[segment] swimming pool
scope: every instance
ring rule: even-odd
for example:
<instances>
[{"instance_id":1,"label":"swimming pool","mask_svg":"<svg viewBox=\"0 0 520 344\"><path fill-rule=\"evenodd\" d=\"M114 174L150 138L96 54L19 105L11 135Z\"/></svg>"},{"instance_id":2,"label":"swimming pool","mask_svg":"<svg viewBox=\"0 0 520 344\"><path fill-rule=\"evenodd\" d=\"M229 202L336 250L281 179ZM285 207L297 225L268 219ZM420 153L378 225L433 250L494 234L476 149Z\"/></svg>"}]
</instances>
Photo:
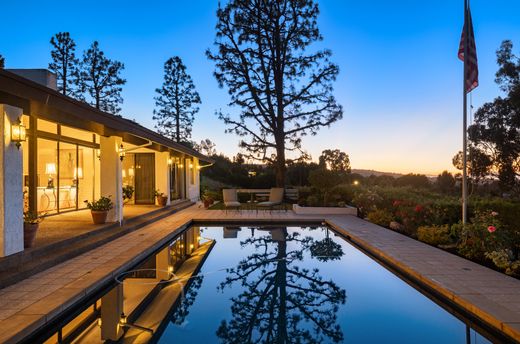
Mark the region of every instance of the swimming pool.
<instances>
[{"instance_id":1,"label":"swimming pool","mask_svg":"<svg viewBox=\"0 0 520 344\"><path fill-rule=\"evenodd\" d=\"M270 226L266 227L200 227L201 240L215 240L214 245L188 290L170 316L157 342L162 343L371 343L490 343L485 337L470 327L467 322L456 317L325 226L303 227Z\"/></svg>"}]
</instances>

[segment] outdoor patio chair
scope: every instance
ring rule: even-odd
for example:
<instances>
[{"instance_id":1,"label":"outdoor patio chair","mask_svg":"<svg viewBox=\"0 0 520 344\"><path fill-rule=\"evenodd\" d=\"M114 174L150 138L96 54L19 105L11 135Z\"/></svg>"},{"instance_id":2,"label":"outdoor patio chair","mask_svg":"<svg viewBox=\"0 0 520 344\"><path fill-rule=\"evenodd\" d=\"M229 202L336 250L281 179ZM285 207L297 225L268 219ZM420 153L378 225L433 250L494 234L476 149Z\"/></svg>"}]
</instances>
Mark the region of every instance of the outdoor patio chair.
<instances>
[{"instance_id":1,"label":"outdoor patio chair","mask_svg":"<svg viewBox=\"0 0 520 344\"><path fill-rule=\"evenodd\" d=\"M235 189L223 189L223 201L226 213L229 207L230 209L235 208L236 210L240 210L241 204L238 200L237 190Z\"/></svg>"},{"instance_id":2,"label":"outdoor patio chair","mask_svg":"<svg viewBox=\"0 0 520 344\"><path fill-rule=\"evenodd\" d=\"M260 208L268 209L272 211L274 207L283 205L284 188L270 188L269 200L264 202L259 202L257 205L257 209Z\"/></svg>"}]
</instances>

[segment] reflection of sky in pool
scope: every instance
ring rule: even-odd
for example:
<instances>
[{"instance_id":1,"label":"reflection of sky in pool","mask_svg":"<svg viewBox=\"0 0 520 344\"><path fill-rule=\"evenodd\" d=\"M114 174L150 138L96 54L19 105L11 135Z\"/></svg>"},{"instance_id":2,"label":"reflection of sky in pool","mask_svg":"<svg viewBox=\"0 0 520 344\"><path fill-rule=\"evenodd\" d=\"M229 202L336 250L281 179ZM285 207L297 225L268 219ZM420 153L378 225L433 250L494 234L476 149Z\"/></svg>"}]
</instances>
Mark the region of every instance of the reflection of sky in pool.
<instances>
[{"instance_id":1,"label":"reflection of sky in pool","mask_svg":"<svg viewBox=\"0 0 520 344\"><path fill-rule=\"evenodd\" d=\"M163 343L257 343L332 343L337 342L360 343L466 343L466 325L344 240L325 228L309 229L296 227L255 229L253 236L250 227L225 229L218 227L203 228L202 237L216 239L216 244L201 269L202 278L194 282L183 305L174 313L159 341ZM488 343L488 341L471 329L471 343Z\"/></svg>"}]
</instances>

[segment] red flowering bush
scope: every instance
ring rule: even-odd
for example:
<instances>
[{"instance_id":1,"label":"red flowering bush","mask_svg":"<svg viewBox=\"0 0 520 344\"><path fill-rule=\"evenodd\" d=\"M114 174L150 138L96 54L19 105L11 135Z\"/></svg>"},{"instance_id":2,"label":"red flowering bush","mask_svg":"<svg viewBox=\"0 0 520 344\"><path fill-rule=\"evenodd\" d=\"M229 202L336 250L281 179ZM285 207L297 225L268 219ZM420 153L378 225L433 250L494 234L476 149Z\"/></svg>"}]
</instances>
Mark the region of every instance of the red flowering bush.
<instances>
[{"instance_id":1,"label":"red flowering bush","mask_svg":"<svg viewBox=\"0 0 520 344\"><path fill-rule=\"evenodd\" d=\"M459 253L467 258L483 262L486 257L486 253L498 250L504 247L506 239L502 224L495 212L485 211L487 212L477 212L475 216L471 219L471 223L465 225L459 224L452 226L452 230L457 233L459 238L458 249Z\"/></svg>"}]
</instances>

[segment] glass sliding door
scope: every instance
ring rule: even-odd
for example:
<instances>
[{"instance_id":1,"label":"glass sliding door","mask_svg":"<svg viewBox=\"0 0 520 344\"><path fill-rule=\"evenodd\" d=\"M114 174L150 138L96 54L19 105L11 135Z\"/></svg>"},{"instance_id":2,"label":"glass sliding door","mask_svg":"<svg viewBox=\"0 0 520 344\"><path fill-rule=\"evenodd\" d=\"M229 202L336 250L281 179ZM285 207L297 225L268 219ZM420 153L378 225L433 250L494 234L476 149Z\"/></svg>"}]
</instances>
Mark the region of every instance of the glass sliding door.
<instances>
[{"instance_id":1,"label":"glass sliding door","mask_svg":"<svg viewBox=\"0 0 520 344\"><path fill-rule=\"evenodd\" d=\"M58 211L58 182L57 178L58 168L58 158L57 154L58 150L58 143L55 141L38 138L37 141L38 152L37 173L37 191L36 195L37 211L40 214L51 214Z\"/></svg>"},{"instance_id":2,"label":"glass sliding door","mask_svg":"<svg viewBox=\"0 0 520 344\"><path fill-rule=\"evenodd\" d=\"M58 203L59 211L72 210L77 210L78 182L78 178L83 178L83 172L78 170L78 154L77 145L68 143L60 142L59 147L58 184Z\"/></svg>"},{"instance_id":3,"label":"glass sliding door","mask_svg":"<svg viewBox=\"0 0 520 344\"><path fill-rule=\"evenodd\" d=\"M74 175L76 179L76 183L78 194L78 209L86 208L85 200L92 202L95 197L95 182L96 160L96 156L95 149L78 145L78 165Z\"/></svg>"}]
</instances>

